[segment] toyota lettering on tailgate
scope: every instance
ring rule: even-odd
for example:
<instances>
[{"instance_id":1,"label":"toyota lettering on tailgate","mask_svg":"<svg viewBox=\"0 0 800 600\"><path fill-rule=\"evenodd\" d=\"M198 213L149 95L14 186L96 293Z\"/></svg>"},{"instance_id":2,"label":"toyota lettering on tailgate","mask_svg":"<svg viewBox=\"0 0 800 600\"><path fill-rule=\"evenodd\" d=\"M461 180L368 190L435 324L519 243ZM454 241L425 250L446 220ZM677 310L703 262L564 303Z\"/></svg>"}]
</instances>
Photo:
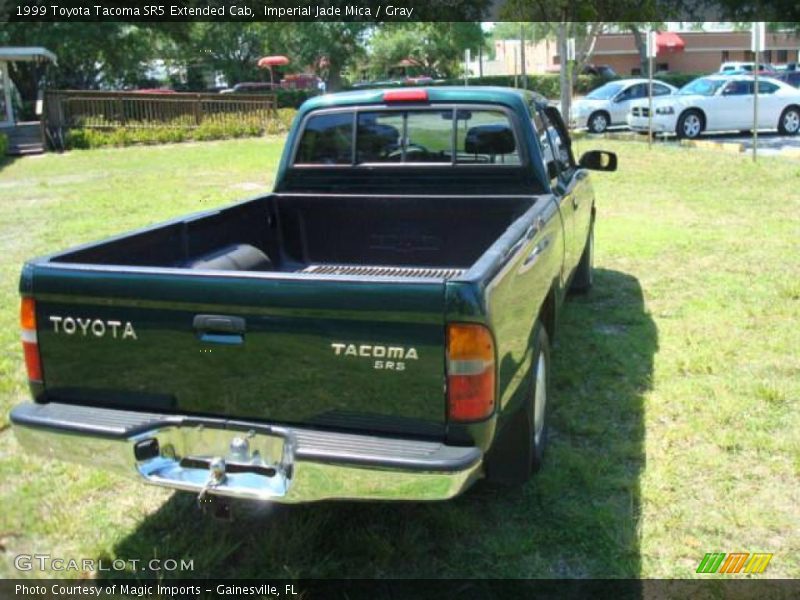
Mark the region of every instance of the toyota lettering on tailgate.
<instances>
[{"instance_id":1,"label":"toyota lettering on tailgate","mask_svg":"<svg viewBox=\"0 0 800 600\"><path fill-rule=\"evenodd\" d=\"M53 315L48 318L53 325L53 333L71 335L79 334L84 337L92 336L98 338L108 335L115 339L127 339L138 340L135 330L130 321L105 320L97 318L64 317Z\"/></svg>"}]
</instances>

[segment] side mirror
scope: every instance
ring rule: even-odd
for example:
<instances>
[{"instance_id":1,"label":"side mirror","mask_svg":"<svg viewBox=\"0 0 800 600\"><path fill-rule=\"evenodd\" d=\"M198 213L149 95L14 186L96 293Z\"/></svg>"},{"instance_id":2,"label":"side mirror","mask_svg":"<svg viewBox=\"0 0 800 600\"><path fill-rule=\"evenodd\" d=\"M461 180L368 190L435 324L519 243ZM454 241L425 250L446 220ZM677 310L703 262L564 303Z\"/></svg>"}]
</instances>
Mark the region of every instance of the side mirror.
<instances>
[{"instance_id":1,"label":"side mirror","mask_svg":"<svg viewBox=\"0 0 800 600\"><path fill-rule=\"evenodd\" d=\"M580 157L579 166L586 169L600 171L616 171L617 167L617 155L611 152L598 150L593 150L585 153Z\"/></svg>"}]
</instances>

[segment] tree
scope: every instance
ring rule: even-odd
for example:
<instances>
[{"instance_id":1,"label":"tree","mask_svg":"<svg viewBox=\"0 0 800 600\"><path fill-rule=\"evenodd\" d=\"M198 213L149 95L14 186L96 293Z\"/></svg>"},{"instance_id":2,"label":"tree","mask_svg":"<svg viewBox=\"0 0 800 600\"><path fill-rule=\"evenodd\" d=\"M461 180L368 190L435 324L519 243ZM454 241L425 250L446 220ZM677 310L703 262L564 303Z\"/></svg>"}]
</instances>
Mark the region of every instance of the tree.
<instances>
[{"instance_id":1,"label":"tree","mask_svg":"<svg viewBox=\"0 0 800 600\"><path fill-rule=\"evenodd\" d=\"M410 60L424 75L452 77L460 72L460 63L466 48L477 54L478 48L485 48L486 40L479 22L421 22L409 24L385 24L375 32L369 42L369 57L370 69L375 76L384 75L393 67L404 60Z\"/></svg>"},{"instance_id":2,"label":"tree","mask_svg":"<svg viewBox=\"0 0 800 600\"><path fill-rule=\"evenodd\" d=\"M309 23L296 23L291 26L281 24L285 31L286 45L292 59L297 59L301 64L308 65L326 78L328 91L336 91L342 88L342 72L349 65L354 63L363 55L366 42L366 36L372 25L362 22L313 22Z\"/></svg>"},{"instance_id":3,"label":"tree","mask_svg":"<svg viewBox=\"0 0 800 600\"><path fill-rule=\"evenodd\" d=\"M618 23L619 27L626 29L632 33L637 50L640 58L641 72L642 76L649 76L649 60L647 56L647 36L648 32L664 28L665 22L658 22L652 21L650 22L622 22Z\"/></svg>"},{"instance_id":4,"label":"tree","mask_svg":"<svg viewBox=\"0 0 800 600\"><path fill-rule=\"evenodd\" d=\"M171 57L177 62L187 66L187 71L204 70L222 74L229 86L246 81L256 81L265 79L265 72L257 67L258 59L268 54L286 53L285 27L277 23L264 22L244 23L222 22L196 22L191 24L186 41L175 44Z\"/></svg>"},{"instance_id":5,"label":"tree","mask_svg":"<svg viewBox=\"0 0 800 600\"><path fill-rule=\"evenodd\" d=\"M81 23L5 23L0 29L0 45L43 46L55 52L58 58L58 67L50 70L50 85L63 88L86 89L107 88L134 85L143 77L147 68L147 61L154 58L155 39L168 33L157 26L119 22L108 22L94 23L89 26ZM34 63L12 63L11 75L25 99L29 99L34 96L39 77L38 68Z\"/></svg>"}]
</instances>

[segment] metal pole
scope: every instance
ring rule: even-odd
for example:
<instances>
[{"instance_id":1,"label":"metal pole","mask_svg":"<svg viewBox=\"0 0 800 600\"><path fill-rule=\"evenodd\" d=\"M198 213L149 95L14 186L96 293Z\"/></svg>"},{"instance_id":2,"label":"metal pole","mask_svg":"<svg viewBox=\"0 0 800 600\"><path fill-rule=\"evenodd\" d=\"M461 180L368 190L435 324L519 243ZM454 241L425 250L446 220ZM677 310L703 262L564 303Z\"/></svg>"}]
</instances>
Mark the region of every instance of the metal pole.
<instances>
[{"instance_id":1,"label":"metal pole","mask_svg":"<svg viewBox=\"0 0 800 600\"><path fill-rule=\"evenodd\" d=\"M527 73L526 66L525 43L525 33L524 31L525 23L520 23L520 51L521 73L521 80L523 89L527 89Z\"/></svg>"},{"instance_id":2,"label":"metal pole","mask_svg":"<svg viewBox=\"0 0 800 600\"><path fill-rule=\"evenodd\" d=\"M648 148L652 148L652 141L653 133L652 126L653 104L653 61L652 52L649 52L650 56L648 58Z\"/></svg>"},{"instance_id":3,"label":"metal pole","mask_svg":"<svg viewBox=\"0 0 800 600\"><path fill-rule=\"evenodd\" d=\"M760 48L757 46L755 53L754 76L754 99L753 122L753 150L752 154L754 163L757 159L758 127L758 86L759 82L758 71L760 55Z\"/></svg>"},{"instance_id":4,"label":"metal pole","mask_svg":"<svg viewBox=\"0 0 800 600\"><path fill-rule=\"evenodd\" d=\"M754 80L753 81L753 127L752 131L753 135L753 147L752 151L753 161L756 162L757 158L758 130L758 95L760 56L762 50L765 43L765 23L761 22L753 22L752 27L751 51L753 51L755 60L753 67Z\"/></svg>"}]
</instances>

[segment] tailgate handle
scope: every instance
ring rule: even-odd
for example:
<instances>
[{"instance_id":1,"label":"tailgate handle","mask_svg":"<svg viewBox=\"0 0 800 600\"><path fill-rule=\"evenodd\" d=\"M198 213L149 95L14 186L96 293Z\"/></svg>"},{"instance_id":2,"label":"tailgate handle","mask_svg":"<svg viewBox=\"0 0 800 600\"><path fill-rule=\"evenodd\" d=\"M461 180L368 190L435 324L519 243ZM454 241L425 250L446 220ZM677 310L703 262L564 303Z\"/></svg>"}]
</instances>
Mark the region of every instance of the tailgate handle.
<instances>
[{"instance_id":1,"label":"tailgate handle","mask_svg":"<svg viewBox=\"0 0 800 600\"><path fill-rule=\"evenodd\" d=\"M201 315L194 316L193 326L196 331L204 333L244 334L246 327L245 319L240 317L217 315Z\"/></svg>"}]
</instances>

